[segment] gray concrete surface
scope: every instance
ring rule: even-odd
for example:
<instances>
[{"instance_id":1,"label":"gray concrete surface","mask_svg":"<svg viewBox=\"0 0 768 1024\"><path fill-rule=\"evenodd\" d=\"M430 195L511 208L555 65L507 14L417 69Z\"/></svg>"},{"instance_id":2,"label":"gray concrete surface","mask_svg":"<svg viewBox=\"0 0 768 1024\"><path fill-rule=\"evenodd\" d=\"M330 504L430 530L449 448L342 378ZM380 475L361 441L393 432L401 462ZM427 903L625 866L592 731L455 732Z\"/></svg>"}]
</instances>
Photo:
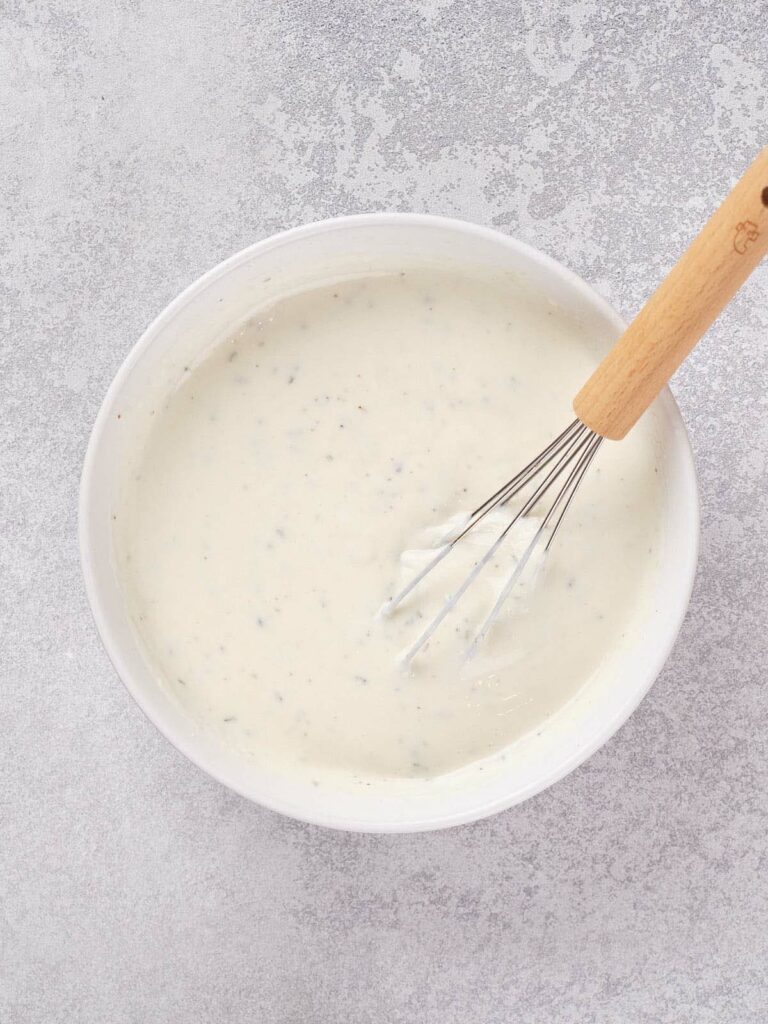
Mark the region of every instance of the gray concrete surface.
<instances>
[{"instance_id":1,"label":"gray concrete surface","mask_svg":"<svg viewBox=\"0 0 768 1024\"><path fill-rule=\"evenodd\" d=\"M488 821L441 834L382 838L337 834L283 820L230 794L179 756L141 715L114 675L93 628L81 586L76 537L77 479L89 429L109 381L143 327L181 288L218 260L278 228L337 213L391 208L458 215L507 230L567 262L629 315L639 304L728 185L768 136L766 5L747 0L632 4L310 0L5 0L0 7L1 364L0 377L0 676L0 1023L5 1024L255 1022L286 1024L313 1022L476 1024L616 1022L731 1024L768 1021L768 582L768 267L759 271L674 383L696 450L703 501L703 541L698 581L682 636L655 688L621 732L580 770L531 802Z\"/></svg>"}]
</instances>

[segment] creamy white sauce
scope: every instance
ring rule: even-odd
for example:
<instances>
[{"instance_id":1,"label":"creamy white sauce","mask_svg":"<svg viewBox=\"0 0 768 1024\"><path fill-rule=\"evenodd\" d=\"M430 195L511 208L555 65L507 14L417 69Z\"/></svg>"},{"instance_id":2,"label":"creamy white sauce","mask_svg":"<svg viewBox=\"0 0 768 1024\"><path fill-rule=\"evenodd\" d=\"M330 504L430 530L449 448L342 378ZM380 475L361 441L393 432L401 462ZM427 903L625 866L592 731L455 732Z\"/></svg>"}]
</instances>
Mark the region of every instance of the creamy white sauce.
<instances>
[{"instance_id":1,"label":"creamy white sauce","mask_svg":"<svg viewBox=\"0 0 768 1024\"><path fill-rule=\"evenodd\" d=\"M480 503L568 424L572 397L598 360L590 340L563 312L508 278L483 280L441 271L410 271L304 292L261 311L189 371L153 417L153 426L115 512L115 551L130 614L161 680L197 721L255 760L318 782L332 776L354 782L391 777L433 777L487 756L543 724L581 688L624 634L640 627L661 530L660 484L655 465L652 416L619 445L604 444L543 564L532 564L476 659L466 664L462 655L538 522L521 520L489 567L404 675L397 660L496 535L508 512L492 515L387 619L376 618L378 608L418 566L446 523Z\"/></svg>"}]
</instances>

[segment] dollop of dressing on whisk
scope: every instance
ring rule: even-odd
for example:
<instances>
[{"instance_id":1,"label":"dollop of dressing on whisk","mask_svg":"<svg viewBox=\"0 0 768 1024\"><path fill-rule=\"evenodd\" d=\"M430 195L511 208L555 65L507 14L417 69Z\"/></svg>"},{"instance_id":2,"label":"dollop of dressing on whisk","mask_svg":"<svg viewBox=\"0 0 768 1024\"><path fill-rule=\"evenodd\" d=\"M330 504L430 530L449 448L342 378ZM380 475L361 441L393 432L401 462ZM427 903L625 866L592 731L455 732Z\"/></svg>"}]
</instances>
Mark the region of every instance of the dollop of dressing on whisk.
<instances>
[{"instance_id":1,"label":"dollop of dressing on whisk","mask_svg":"<svg viewBox=\"0 0 768 1024\"><path fill-rule=\"evenodd\" d=\"M438 601L429 616L423 616L429 632L421 631L413 644L401 653L400 664L409 671L415 655L424 657L436 631L461 603L465 608L472 602L473 614L478 626L485 621L505 589L513 568L519 565L522 571L510 598L513 603L524 600L529 588L535 585L543 566L544 550L542 545L527 555L542 522L534 513L518 518L519 501L495 508L484 516L469 532L465 531L471 516L470 512L460 512L446 522L423 532L424 547L404 551L400 558L401 574L396 589L402 593L406 585L416 585L410 600L426 606ZM424 590L427 585L425 573L433 573L451 582L449 588L436 587L438 598L424 600ZM473 640L465 649L465 659L476 658L481 648L476 630ZM387 618L398 613L399 603L389 599L380 610L380 616ZM502 547L493 548L503 534ZM474 592L466 596L473 584Z\"/></svg>"},{"instance_id":2,"label":"dollop of dressing on whisk","mask_svg":"<svg viewBox=\"0 0 768 1024\"><path fill-rule=\"evenodd\" d=\"M129 465L114 524L116 557L132 619L163 683L198 722L253 759L316 781L344 778L352 785L390 777L429 778L486 757L542 724L576 693L624 634L638 627L660 533L660 495L654 460L652 415L622 445L606 446L585 480L555 546L528 568L477 658L466 663L465 649L538 523L521 519L484 573L404 674L398 660L514 511L499 508L389 617L376 617L380 605L429 554L434 540L499 486L569 422L571 399L596 363L601 350L573 319L512 278L407 269L402 273L351 280L292 296L258 313L195 366L180 369L179 387L154 408L151 431Z\"/></svg>"}]
</instances>

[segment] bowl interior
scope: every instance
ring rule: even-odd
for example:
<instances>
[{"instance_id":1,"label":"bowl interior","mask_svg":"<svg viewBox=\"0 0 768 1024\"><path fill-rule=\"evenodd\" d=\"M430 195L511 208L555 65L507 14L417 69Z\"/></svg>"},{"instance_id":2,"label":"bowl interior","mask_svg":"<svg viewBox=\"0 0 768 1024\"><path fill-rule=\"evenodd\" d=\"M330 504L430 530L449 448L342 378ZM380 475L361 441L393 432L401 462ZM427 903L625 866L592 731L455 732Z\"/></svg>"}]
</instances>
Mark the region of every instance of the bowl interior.
<instances>
[{"instance_id":1,"label":"bowl interior","mask_svg":"<svg viewBox=\"0 0 768 1024\"><path fill-rule=\"evenodd\" d=\"M625 326L612 310L576 276L533 249L493 231L456 221L411 215L373 215L338 219L289 231L246 249L196 281L157 318L134 348L110 388L93 431L83 472L80 515L81 552L88 594L98 628L116 670L145 713L184 754L224 784L259 803L294 817L334 827L370 831L407 831L442 827L482 817L527 798L565 775L607 740L637 705L659 672L682 622L692 586L698 546L698 505L692 456L680 415L668 390L655 403L660 449L658 455L664 487L662 555L654 601L636 641L615 652L601 671L539 731L527 735L507 750L505 761L491 760L482 776L462 770L430 781L408 780L381 782L361 792L323 790L254 766L195 725L159 682L126 614L112 553L111 518L123 465L147 429L149 406L180 381L184 366L195 361L256 309L291 292L344 278L421 265L508 271L523 278L588 328L598 347L606 350Z\"/></svg>"}]
</instances>

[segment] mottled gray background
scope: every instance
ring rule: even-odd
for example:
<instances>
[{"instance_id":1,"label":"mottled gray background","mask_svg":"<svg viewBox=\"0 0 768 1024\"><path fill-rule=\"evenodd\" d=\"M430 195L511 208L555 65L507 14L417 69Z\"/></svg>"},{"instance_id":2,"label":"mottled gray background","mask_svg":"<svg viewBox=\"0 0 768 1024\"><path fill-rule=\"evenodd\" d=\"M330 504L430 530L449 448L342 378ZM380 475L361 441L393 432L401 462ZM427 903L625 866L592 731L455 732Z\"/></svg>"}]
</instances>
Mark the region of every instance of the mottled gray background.
<instances>
[{"instance_id":1,"label":"mottled gray background","mask_svg":"<svg viewBox=\"0 0 768 1024\"><path fill-rule=\"evenodd\" d=\"M0 1020L1 1024L190 1022L496 1024L581 1022L733 1024L768 1021L768 688L766 684L768 377L768 268L760 269L674 382L695 446L703 499L702 561L690 613L668 666L639 710L608 746L555 788L494 819L440 834L382 838L337 834L284 820L233 796L185 761L144 719L116 678L94 632L81 584L76 537L78 476L91 423L110 379L145 325L183 286L230 253L282 227L349 211L400 209L456 215L507 230L565 261L629 315L768 135L766 7L753 0L652 3L287 0L1 0L0 9L1 276L0 495L1 650Z\"/></svg>"}]
</instances>

